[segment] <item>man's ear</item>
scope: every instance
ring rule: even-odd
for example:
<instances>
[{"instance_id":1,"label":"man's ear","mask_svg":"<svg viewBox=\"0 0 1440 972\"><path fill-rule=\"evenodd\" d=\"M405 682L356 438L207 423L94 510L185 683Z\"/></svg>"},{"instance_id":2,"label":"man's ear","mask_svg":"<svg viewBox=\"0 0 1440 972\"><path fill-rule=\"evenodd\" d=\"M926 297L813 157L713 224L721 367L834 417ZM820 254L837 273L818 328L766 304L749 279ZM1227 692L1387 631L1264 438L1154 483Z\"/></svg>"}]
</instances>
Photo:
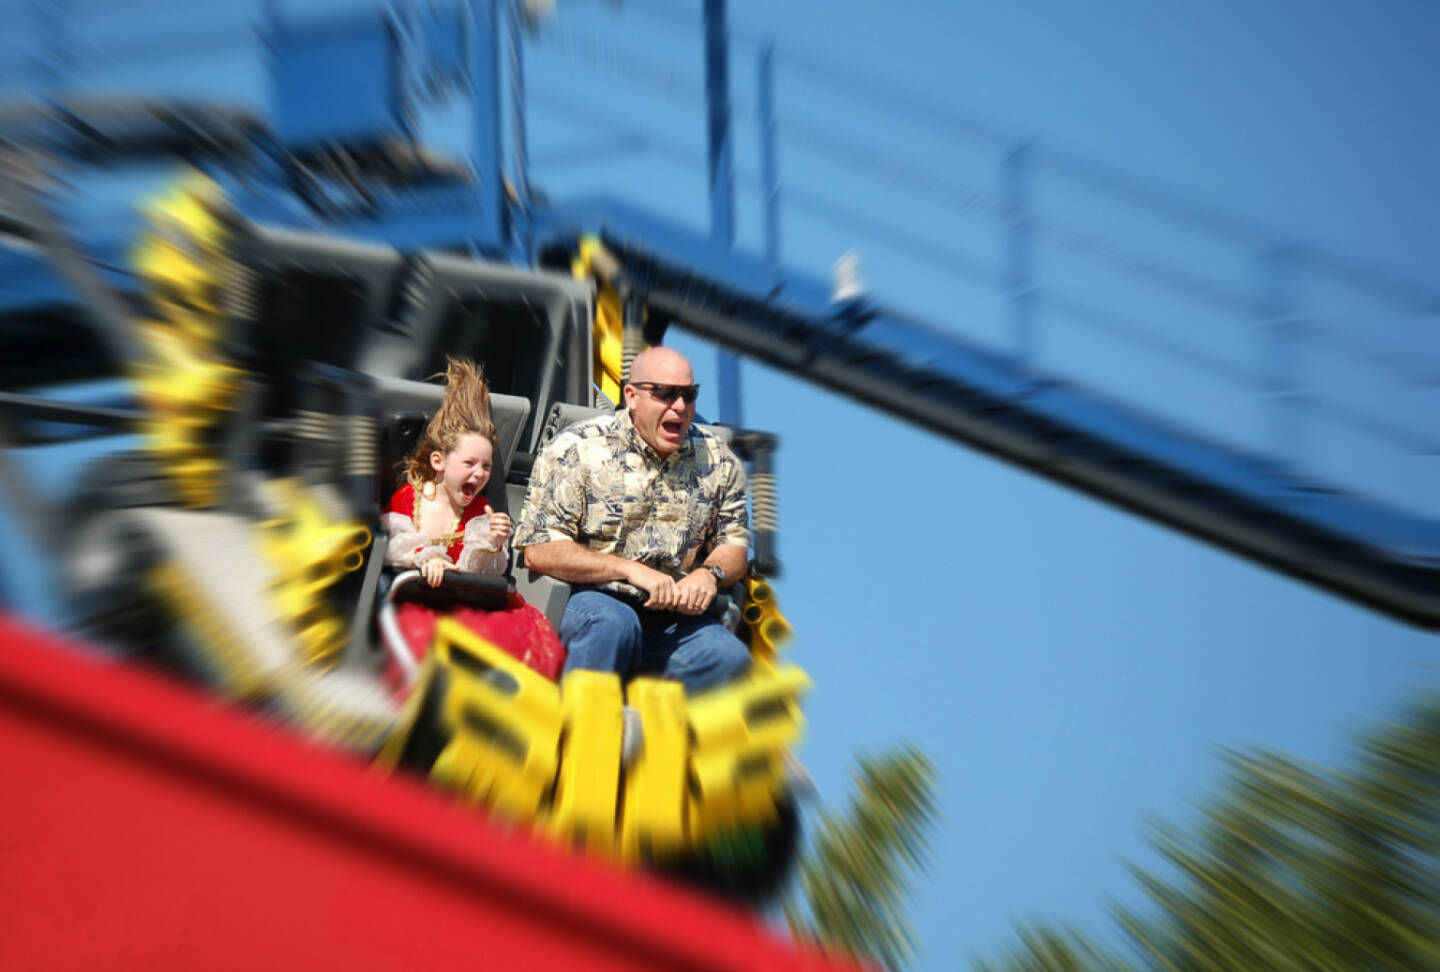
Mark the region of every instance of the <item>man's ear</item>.
<instances>
[{"instance_id":1,"label":"man's ear","mask_svg":"<svg viewBox=\"0 0 1440 972\"><path fill-rule=\"evenodd\" d=\"M622 388L622 398L627 407L633 405L633 400L638 393L634 386L627 382Z\"/></svg>"},{"instance_id":2,"label":"man's ear","mask_svg":"<svg viewBox=\"0 0 1440 972\"><path fill-rule=\"evenodd\" d=\"M436 450L431 452L430 457L430 464L433 470L438 473L443 470L445 463L445 457L440 451Z\"/></svg>"}]
</instances>

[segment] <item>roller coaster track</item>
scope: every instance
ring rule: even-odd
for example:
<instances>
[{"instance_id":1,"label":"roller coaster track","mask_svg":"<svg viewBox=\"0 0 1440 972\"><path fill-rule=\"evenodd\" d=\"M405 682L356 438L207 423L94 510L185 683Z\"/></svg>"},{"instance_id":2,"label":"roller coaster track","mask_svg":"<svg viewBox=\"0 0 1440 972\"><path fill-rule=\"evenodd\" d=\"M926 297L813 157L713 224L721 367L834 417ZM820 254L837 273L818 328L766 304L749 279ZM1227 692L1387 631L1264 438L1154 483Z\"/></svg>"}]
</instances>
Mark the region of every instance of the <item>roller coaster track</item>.
<instances>
[{"instance_id":1,"label":"roller coaster track","mask_svg":"<svg viewBox=\"0 0 1440 972\"><path fill-rule=\"evenodd\" d=\"M1196 437L1088 390L1029 369L921 320L879 305L857 304L839 308L829 302L824 284L795 275L780 276L762 261L713 246L707 239L615 200L596 200L537 218L537 232L566 238L582 227L599 228L654 314L697 335L923 427L1404 621L1440 629L1440 524L1300 477L1278 462ZM669 244L662 253L649 242L659 239Z\"/></svg>"}]
</instances>

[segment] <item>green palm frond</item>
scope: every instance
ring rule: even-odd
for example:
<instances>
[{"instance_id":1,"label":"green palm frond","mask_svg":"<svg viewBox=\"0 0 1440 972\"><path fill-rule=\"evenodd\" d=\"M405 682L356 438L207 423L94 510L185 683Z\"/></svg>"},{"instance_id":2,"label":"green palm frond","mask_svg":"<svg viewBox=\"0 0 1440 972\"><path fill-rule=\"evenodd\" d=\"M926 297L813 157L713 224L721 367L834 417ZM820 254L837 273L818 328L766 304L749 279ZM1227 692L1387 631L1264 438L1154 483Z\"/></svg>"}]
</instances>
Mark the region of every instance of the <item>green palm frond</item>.
<instances>
[{"instance_id":1,"label":"green palm frond","mask_svg":"<svg viewBox=\"0 0 1440 972\"><path fill-rule=\"evenodd\" d=\"M976 968L998 972L1071 972L1078 969L1259 970L1440 969L1440 695L1430 695L1400 719L1362 738L1356 765L1343 772L1327 771L1275 752L1227 753L1227 784L1219 797L1201 808L1201 820L1192 833L1157 825L1151 841L1177 877L1171 881L1134 867L1131 871L1151 902L1146 916L1124 908L1114 912L1136 964L1117 951L1097 948L1073 932L1026 928L1016 949L1000 963L977 963Z\"/></svg>"},{"instance_id":2,"label":"green palm frond","mask_svg":"<svg viewBox=\"0 0 1440 972\"><path fill-rule=\"evenodd\" d=\"M794 934L848 955L898 970L914 957L914 936L904 912L909 896L909 869L925 867L929 851L926 835L938 815L934 792L935 770L929 759L917 749L907 747L879 757L861 757L855 774L856 790L843 816L821 815L810 845L799 866L796 879L780 903L783 916Z\"/></svg>"}]
</instances>

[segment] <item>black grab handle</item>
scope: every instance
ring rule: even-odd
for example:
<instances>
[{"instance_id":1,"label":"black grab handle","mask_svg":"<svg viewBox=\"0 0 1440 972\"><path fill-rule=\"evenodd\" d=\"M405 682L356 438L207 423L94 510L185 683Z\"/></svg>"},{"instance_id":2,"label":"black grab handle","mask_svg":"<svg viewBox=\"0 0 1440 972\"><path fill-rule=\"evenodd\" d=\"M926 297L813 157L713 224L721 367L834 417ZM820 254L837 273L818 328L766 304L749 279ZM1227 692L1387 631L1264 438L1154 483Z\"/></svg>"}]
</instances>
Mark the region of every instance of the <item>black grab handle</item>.
<instances>
[{"instance_id":1,"label":"black grab handle","mask_svg":"<svg viewBox=\"0 0 1440 972\"><path fill-rule=\"evenodd\" d=\"M623 582L618 582L612 586L600 589L637 609L642 609L649 596L643 589ZM731 599L728 595L717 592L704 616L723 621L726 612L730 609Z\"/></svg>"},{"instance_id":2,"label":"black grab handle","mask_svg":"<svg viewBox=\"0 0 1440 972\"><path fill-rule=\"evenodd\" d=\"M493 610L505 607L512 589L511 581L503 576L448 570L443 573L440 585L432 587L420 579L406 585L404 589L396 594L397 599L439 607L461 605Z\"/></svg>"}]
</instances>

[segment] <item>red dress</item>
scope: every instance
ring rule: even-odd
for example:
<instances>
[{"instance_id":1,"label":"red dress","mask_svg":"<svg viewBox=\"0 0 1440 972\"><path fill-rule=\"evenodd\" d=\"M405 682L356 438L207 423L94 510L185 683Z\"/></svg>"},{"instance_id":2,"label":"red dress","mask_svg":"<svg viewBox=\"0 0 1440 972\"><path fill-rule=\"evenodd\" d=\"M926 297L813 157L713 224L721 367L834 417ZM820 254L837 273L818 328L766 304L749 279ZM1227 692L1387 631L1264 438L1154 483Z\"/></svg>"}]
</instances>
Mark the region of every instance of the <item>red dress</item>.
<instances>
[{"instance_id":1,"label":"red dress","mask_svg":"<svg viewBox=\"0 0 1440 972\"><path fill-rule=\"evenodd\" d=\"M456 564L482 573L501 574L508 563L508 554L465 541L470 522L489 515L491 508L486 498L477 495L460 517L455 532L433 541L419 530L413 485L406 483L392 496L384 522L391 535L386 554L386 565L407 568L416 566L416 558L434 557L439 542L450 541L444 552ZM506 607L493 611L458 605L445 612L528 667L552 680L559 680L566 653L550 621L516 592L511 592ZM417 660L425 658L432 640L438 613L433 608L404 602L397 605L396 619ZM470 529L471 538L488 536L488 520Z\"/></svg>"}]
</instances>

